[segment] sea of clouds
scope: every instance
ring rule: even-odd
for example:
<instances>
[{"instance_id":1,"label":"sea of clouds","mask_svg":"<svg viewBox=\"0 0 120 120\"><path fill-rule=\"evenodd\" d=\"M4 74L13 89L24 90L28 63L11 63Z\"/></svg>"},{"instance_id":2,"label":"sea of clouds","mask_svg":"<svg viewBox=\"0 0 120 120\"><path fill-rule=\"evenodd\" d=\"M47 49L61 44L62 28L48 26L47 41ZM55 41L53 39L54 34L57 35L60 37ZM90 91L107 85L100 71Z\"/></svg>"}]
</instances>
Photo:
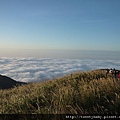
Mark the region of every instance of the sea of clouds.
<instances>
[{"instance_id":1,"label":"sea of clouds","mask_svg":"<svg viewBox=\"0 0 120 120\"><path fill-rule=\"evenodd\" d=\"M25 58L17 58L19 57L13 58L7 58L3 57L1 58L0 59L0 74L5 75L12 78L13 79L17 81L28 82L35 82L47 80L52 79L76 72L77 71L85 71L97 69L112 68L120 69L120 60L106 60L80 59L62 59L44 58L31 58L33 57Z\"/></svg>"}]
</instances>

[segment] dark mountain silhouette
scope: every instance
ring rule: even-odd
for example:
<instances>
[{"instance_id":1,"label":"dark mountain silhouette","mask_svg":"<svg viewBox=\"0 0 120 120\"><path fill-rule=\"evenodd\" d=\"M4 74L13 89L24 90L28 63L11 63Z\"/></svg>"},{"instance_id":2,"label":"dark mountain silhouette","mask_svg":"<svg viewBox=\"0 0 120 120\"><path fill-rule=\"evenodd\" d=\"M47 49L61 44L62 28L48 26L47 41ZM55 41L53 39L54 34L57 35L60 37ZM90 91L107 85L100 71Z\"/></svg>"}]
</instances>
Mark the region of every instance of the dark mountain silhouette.
<instances>
[{"instance_id":1,"label":"dark mountain silhouette","mask_svg":"<svg viewBox=\"0 0 120 120\"><path fill-rule=\"evenodd\" d=\"M0 89L9 89L14 87L17 86L25 84L26 84L28 83L20 82L16 81L6 76L0 75Z\"/></svg>"}]
</instances>

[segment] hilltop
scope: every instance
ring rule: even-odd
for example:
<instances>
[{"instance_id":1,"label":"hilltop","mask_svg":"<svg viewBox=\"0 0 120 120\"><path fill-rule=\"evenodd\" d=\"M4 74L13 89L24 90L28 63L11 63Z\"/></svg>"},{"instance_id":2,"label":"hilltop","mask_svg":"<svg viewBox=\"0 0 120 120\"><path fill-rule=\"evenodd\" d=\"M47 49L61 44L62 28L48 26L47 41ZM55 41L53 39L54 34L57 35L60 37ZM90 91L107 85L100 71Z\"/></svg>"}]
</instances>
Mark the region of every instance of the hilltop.
<instances>
[{"instance_id":1,"label":"hilltop","mask_svg":"<svg viewBox=\"0 0 120 120\"><path fill-rule=\"evenodd\" d=\"M0 75L0 89L9 89L14 87L17 86L25 84L26 84L28 83L16 81L11 78L6 76Z\"/></svg>"},{"instance_id":2,"label":"hilltop","mask_svg":"<svg viewBox=\"0 0 120 120\"><path fill-rule=\"evenodd\" d=\"M62 114L119 114L120 112L120 81L115 79L110 76L109 75L106 79L105 70L92 70L94 71L82 72L78 72L59 78L52 80L36 83L31 83L27 85L23 85L18 87L14 87L13 89L5 90L0 90L0 113L9 114Z\"/></svg>"}]
</instances>

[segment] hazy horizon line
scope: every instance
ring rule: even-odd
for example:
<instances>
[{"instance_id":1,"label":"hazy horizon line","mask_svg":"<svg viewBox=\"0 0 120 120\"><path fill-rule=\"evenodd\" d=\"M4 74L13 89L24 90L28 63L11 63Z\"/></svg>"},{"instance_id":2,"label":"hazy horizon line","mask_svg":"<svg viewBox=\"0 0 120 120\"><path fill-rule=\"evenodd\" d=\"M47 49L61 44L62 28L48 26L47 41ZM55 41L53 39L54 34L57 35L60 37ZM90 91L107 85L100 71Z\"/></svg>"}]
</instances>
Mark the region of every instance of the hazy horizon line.
<instances>
[{"instance_id":1,"label":"hazy horizon line","mask_svg":"<svg viewBox=\"0 0 120 120\"><path fill-rule=\"evenodd\" d=\"M0 48L0 49L5 50L41 50L48 51L46 50L56 51L54 50L59 51L95 51L108 52L120 52L120 50L109 50L105 49L107 50L101 50L103 49L99 50L95 49L96 50L92 49L54 49L48 48L48 49L34 48L29 49L31 48Z\"/></svg>"}]
</instances>

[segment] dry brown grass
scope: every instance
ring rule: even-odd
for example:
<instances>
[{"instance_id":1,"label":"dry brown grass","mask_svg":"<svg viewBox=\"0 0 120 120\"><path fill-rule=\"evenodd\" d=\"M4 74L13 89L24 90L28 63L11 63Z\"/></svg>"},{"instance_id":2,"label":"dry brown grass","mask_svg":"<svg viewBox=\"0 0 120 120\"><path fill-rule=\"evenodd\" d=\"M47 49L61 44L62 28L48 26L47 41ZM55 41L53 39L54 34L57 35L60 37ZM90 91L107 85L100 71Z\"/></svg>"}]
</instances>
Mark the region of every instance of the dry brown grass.
<instances>
[{"instance_id":1,"label":"dry brown grass","mask_svg":"<svg viewBox=\"0 0 120 120\"><path fill-rule=\"evenodd\" d=\"M105 75L105 71L103 70L93 70L95 71L85 72L79 72L60 78L57 79L44 82L36 83L30 83L32 84L17 87L7 90L0 90L0 113L9 114L33 114L37 113L42 114L119 114L120 112L120 82L116 80L113 78L108 77L106 80Z\"/></svg>"}]
</instances>

